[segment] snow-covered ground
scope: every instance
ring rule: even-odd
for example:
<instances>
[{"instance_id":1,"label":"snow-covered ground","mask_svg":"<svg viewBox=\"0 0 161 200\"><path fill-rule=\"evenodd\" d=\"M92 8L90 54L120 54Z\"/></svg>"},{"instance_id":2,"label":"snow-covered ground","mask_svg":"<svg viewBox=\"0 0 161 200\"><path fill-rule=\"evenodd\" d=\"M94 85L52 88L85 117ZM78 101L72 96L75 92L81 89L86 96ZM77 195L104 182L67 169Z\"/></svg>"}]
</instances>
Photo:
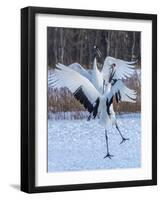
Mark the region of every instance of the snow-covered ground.
<instances>
[{"instance_id":1,"label":"snow-covered ground","mask_svg":"<svg viewBox=\"0 0 161 200\"><path fill-rule=\"evenodd\" d=\"M110 160L109 158L104 159L106 152L106 144L104 131L103 127L99 124L97 119L89 122L85 119L79 120L59 120L49 119L48 122L48 172L64 171L85 170L107 169L124 168L136 168L140 167L141 163L141 125L140 114L139 113L135 114L123 114L117 116L119 126L122 133L125 137L130 139L124 143L120 144L121 138L115 127L114 127L108 131L110 153L115 156Z\"/></svg>"}]
</instances>

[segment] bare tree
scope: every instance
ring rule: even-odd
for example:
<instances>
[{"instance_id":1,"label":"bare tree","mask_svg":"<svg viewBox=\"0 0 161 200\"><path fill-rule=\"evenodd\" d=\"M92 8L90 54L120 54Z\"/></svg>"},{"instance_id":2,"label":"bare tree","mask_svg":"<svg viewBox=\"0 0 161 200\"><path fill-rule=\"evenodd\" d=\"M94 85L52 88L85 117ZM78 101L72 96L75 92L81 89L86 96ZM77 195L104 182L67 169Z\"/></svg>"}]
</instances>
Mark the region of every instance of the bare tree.
<instances>
[{"instance_id":1,"label":"bare tree","mask_svg":"<svg viewBox=\"0 0 161 200\"><path fill-rule=\"evenodd\" d=\"M84 65L88 68L93 61L94 51L93 47L96 45L99 47L103 55L103 59L98 59L99 62L103 62L104 58L107 56L111 56L122 59L127 60L132 60L137 58L140 62L141 57L140 54L140 50L141 36L140 32L127 31L105 30L81 29L65 28L51 27L47 27L47 49L48 67L54 67L56 63L61 62L65 64L69 64L73 62L77 62Z\"/></svg>"}]
</instances>

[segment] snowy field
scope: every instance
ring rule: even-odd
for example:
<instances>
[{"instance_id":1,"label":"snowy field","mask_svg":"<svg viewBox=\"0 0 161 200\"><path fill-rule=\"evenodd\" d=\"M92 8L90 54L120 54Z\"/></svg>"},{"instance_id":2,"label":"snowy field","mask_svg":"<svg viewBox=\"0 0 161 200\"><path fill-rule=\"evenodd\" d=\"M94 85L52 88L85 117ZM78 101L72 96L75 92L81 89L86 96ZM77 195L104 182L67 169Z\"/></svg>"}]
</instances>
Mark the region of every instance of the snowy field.
<instances>
[{"instance_id":1,"label":"snowy field","mask_svg":"<svg viewBox=\"0 0 161 200\"><path fill-rule=\"evenodd\" d=\"M127 138L130 138L124 143L120 144L121 138L115 127L114 127L108 131L109 141L110 154L114 155L111 160L110 158L103 159L106 154L106 145L104 129L99 124L97 119L89 122L85 119L79 120L59 120L49 119L48 122L48 172L68 171L83 170L109 169L124 168L136 168L140 167L141 163L141 125L140 114L127 114L117 115L118 123L123 135Z\"/></svg>"}]
</instances>

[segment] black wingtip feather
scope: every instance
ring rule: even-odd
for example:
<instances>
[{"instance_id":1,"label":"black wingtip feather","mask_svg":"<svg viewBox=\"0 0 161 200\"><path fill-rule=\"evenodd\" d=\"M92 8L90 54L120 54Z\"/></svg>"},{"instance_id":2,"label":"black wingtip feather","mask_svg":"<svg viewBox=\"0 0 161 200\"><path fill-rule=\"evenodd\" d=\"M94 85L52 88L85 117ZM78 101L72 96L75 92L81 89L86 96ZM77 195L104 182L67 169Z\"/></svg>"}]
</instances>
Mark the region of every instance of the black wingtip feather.
<instances>
[{"instance_id":1,"label":"black wingtip feather","mask_svg":"<svg viewBox=\"0 0 161 200\"><path fill-rule=\"evenodd\" d=\"M88 99L84 93L82 89L82 87L79 87L73 94L76 99L91 113L93 110L93 105L92 104Z\"/></svg>"},{"instance_id":2,"label":"black wingtip feather","mask_svg":"<svg viewBox=\"0 0 161 200\"><path fill-rule=\"evenodd\" d=\"M98 113L98 109L100 101L100 99L98 97L97 100L96 99L95 105L93 109L93 118L95 118L96 117Z\"/></svg>"}]
</instances>

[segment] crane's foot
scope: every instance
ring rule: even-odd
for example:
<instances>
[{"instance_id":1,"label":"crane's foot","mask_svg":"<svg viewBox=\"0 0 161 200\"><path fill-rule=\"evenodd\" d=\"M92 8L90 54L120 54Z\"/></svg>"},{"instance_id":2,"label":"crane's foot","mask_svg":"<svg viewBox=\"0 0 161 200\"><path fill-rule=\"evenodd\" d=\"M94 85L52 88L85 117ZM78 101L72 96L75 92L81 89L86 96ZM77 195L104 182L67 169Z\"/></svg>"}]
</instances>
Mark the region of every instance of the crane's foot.
<instances>
[{"instance_id":1,"label":"crane's foot","mask_svg":"<svg viewBox=\"0 0 161 200\"><path fill-rule=\"evenodd\" d=\"M91 114L90 114L87 119L87 121L90 121L91 119Z\"/></svg>"},{"instance_id":2,"label":"crane's foot","mask_svg":"<svg viewBox=\"0 0 161 200\"><path fill-rule=\"evenodd\" d=\"M107 154L104 158L104 159L108 157L110 159L114 156L108 153Z\"/></svg>"},{"instance_id":3,"label":"crane's foot","mask_svg":"<svg viewBox=\"0 0 161 200\"><path fill-rule=\"evenodd\" d=\"M87 119L87 121L90 121L92 116L91 114L90 114Z\"/></svg>"},{"instance_id":4,"label":"crane's foot","mask_svg":"<svg viewBox=\"0 0 161 200\"><path fill-rule=\"evenodd\" d=\"M129 140L129 138L126 138L122 137L122 141L119 143L121 144L125 142L127 140Z\"/></svg>"}]
</instances>

